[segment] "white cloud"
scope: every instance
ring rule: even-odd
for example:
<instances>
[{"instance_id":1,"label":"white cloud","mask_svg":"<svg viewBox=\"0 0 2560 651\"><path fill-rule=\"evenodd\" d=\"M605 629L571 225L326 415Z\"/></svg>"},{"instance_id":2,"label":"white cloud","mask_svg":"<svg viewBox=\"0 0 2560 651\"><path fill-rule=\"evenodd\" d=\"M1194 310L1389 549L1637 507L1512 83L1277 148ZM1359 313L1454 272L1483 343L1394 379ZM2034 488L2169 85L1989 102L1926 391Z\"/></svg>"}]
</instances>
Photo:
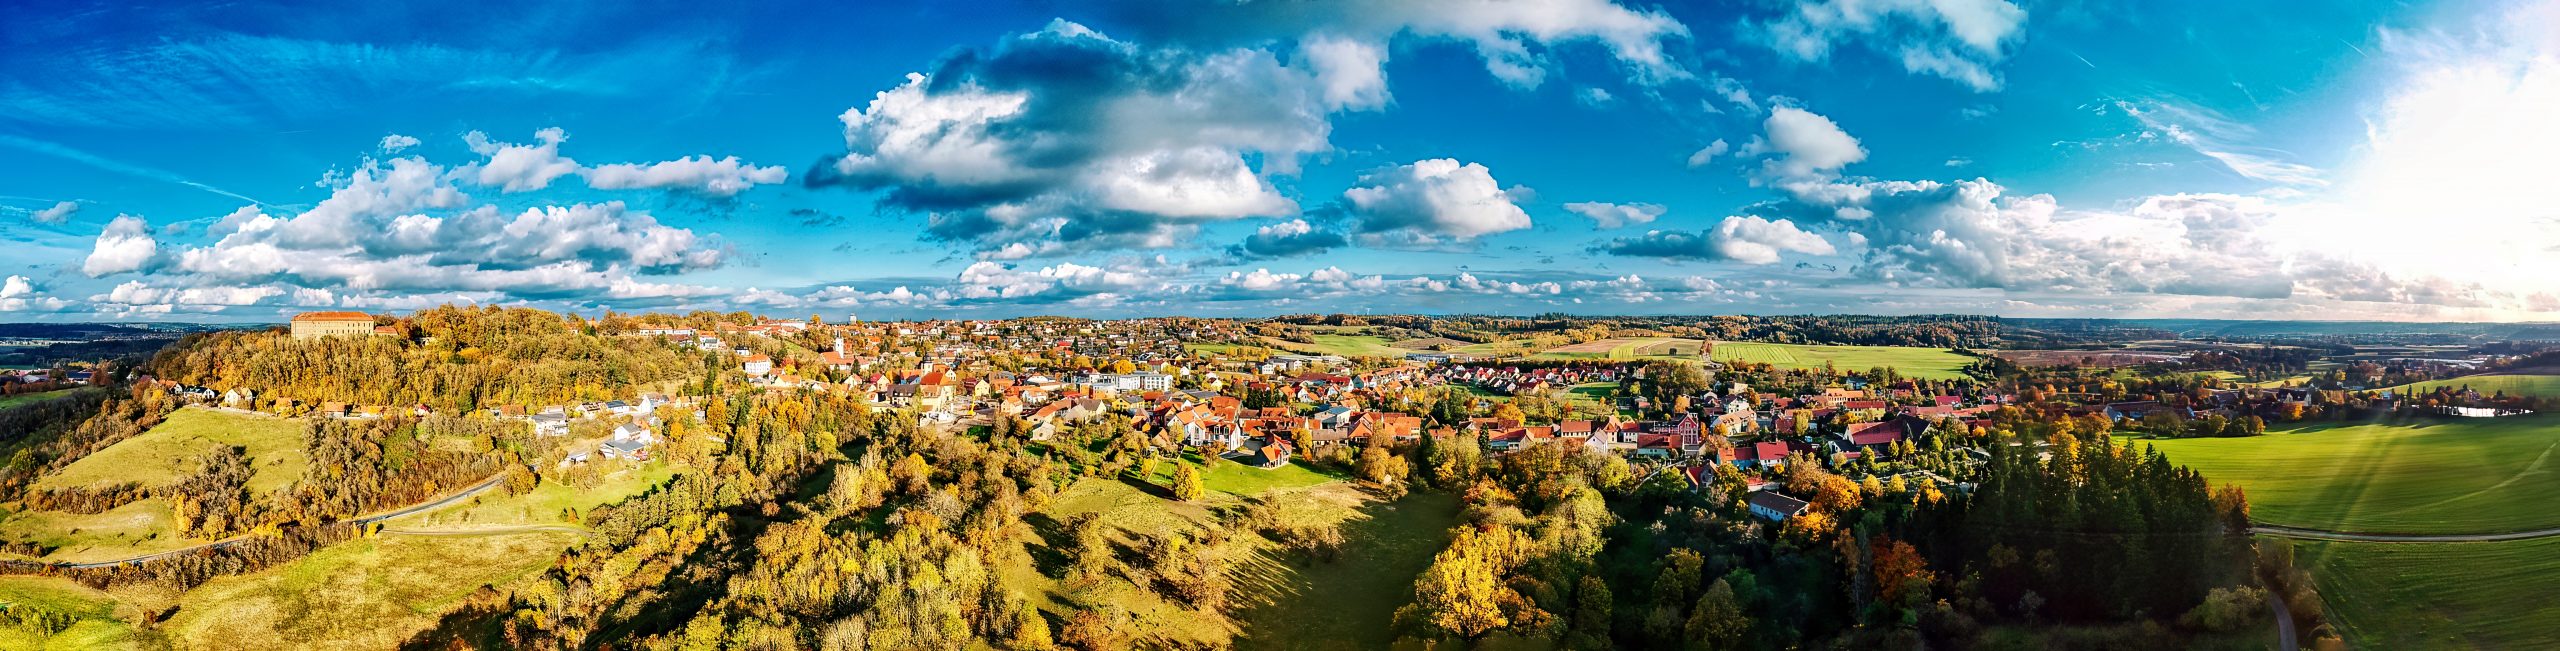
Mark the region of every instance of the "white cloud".
<instances>
[{"instance_id":1,"label":"white cloud","mask_svg":"<svg viewBox=\"0 0 2560 651\"><path fill-rule=\"evenodd\" d=\"M634 164L609 164L592 167L580 172L590 187L607 190L657 188L679 190L714 198L732 197L755 186L782 183L790 177L787 169L781 166L760 167L740 161L735 155L718 159L706 155L697 157L691 156L646 165Z\"/></svg>"},{"instance_id":2,"label":"white cloud","mask_svg":"<svg viewBox=\"0 0 2560 651\"><path fill-rule=\"evenodd\" d=\"M69 302L61 299L43 296L28 277L20 275L12 275L0 282L0 312L44 312L59 311L69 306Z\"/></svg>"},{"instance_id":3,"label":"white cloud","mask_svg":"<svg viewBox=\"0 0 2560 651\"><path fill-rule=\"evenodd\" d=\"M96 241L92 252L83 262L82 271L90 277L99 277L142 270L153 264L158 253L158 243L151 237L149 225L142 218L131 215L119 215L105 227Z\"/></svg>"},{"instance_id":4,"label":"white cloud","mask_svg":"<svg viewBox=\"0 0 2560 651\"><path fill-rule=\"evenodd\" d=\"M1612 229L1629 225L1650 223L1665 213L1668 209L1660 204L1642 203L1621 204L1601 202L1576 202L1563 205L1566 210L1593 220L1599 229Z\"/></svg>"},{"instance_id":5,"label":"white cloud","mask_svg":"<svg viewBox=\"0 0 2560 651\"><path fill-rule=\"evenodd\" d=\"M1707 145L1693 152L1686 160L1687 167L1694 168L1702 167L1717 157L1725 154L1730 151L1730 146L1725 140L1717 139Z\"/></svg>"},{"instance_id":6,"label":"white cloud","mask_svg":"<svg viewBox=\"0 0 2560 651\"><path fill-rule=\"evenodd\" d=\"M527 145L492 141L486 134L475 130L466 134L464 138L470 150L488 159L455 170L456 174L479 185L500 187L507 192L520 192L543 189L559 177L580 171L576 161L560 155L557 148L568 137L564 130L553 127L539 130L534 134L539 144Z\"/></svg>"},{"instance_id":7,"label":"white cloud","mask_svg":"<svg viewBox=\"0 0 2560 651\"><path fill-rule=\"evenodd\" d=\"M2251 147L2241 144L2255 136L2254 130L2205 107L2169 99L2141 102L2117 101L2115 107L2138 121L2145 129L2145 135L2175 144L2214 160L2235 174L2255 180L2300 187L2316 187L2326 185L2320 169L2284 160L2284 152Z\"/></svg>"},{"instance_id":8,"label":"white cloud","mask_svg":"<svg viewBox=\"0 0 2560 651\"><path fill-rule=\"evenodd\" d=\"M1469 241L1482 236L1528 228L1532 220L1513 200L1516 190L1504 190L1483 165L1448 159L1430 159L1372 172L1361 177L1357 184L1343 193L1352 213L1361 217L1360 231L1411 244L1434 244L1452 240Z\"/></svg>"},{"instance_id":9,"label":"white cloud","mask_svg":"<svg viewBox=\"0 0 2560 651\"><path fill-rule=\"evenodd\" d=\"M1688 260L1728 261L1756 265L1777 263L1783 251L1815 255L1831 255L1836 253L1834 246L1821 236L1804 230L1787 219L1771 220L1755 216L1727 216L1708 232L1699 233L1675 230L1655 230L1636 237L1617 238L1593 247L1593 251L1625 256Z\"/></svg>"},{"instance_id":10,"label":"white cloud","mask_svg":"<svg viewBox=\"0 0 2560 651\"><path fill-rule=\"evenodd\" d=\"M1955 81L1975 91L1998 90L2002 82L1993 70L2007 55L2010 46L2022 39L2028 12L2005 0L1814 0L1795 4L1785 16L1764 22L1745 22L1748 36L1800 62L1825 61L1837 43L1858 41L1878 53L1898 59L1908 72L1933 75Z\"/></svg>"},{"instance_id":11,"label":"white cloud","mask_svg":"<svg viewBox=\"0 0 2560 651\"><path fill-rule=\"evenodd\" d=\"M1314 71L1316 82L1322 88L1321 96L1327 106L1335 110L1372 110L1383 108L1391 99L1383 67L1388 57L1383 44L1329 35L1318 34L1309 36L1299 42L1300 52Z\"/></svg>"},{"instance_id":12,"label":"white cloud","mask_svg":"<svg viewBox=\"0 0 2560 651\"><path fill-rule=\"evenodd\" d=\"M378 146L383 153L394 153L422 144L418 138L397 134L390 134L381 139Z\"/></svg>"},{"instance_id":13,"label":"white cloud","mask_svg":"<svg viewBox=\"0 0 2560 651\"><path fill-rule=\"evenodd\" d=\"M1864 160L1867 154L1860 142L1827 117L1798 108L1781 106L1772 110L1764 123L1768 150L1777 155L1765 168L1775 177L1788 180L1814 178L1835 174L1846 165Z\"/></svg>"},{"instance_id":14,"label":"white cloud","mask_svg":"<svg viewBox=\"0 0 2560 651\"><path fill-rule=\"evenodd\" d=\"M49 207L29 213L29 219L37 224L58 225L65 223L80 210L81 205L73 201L61 201Z\"/></svg>"}]
</instances>

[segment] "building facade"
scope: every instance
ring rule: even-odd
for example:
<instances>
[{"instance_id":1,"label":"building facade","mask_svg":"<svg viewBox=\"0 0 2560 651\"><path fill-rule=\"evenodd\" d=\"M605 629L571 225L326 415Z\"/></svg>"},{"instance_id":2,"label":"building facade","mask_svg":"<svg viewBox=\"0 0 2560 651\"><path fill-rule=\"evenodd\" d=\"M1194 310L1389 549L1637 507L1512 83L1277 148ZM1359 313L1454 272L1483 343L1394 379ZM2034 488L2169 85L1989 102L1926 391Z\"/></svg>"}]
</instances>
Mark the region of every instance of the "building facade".
<instances>
[{"instance_id":1,"label":"building facade","mask_svg":"<svg viewBox=\"0 0 2560 651\"><path fill-rule=\"evenodd\" d=\"M329 336L370 336L376 333L374 318L369 314L357 312L333 311L329 312L308 312L296 315L290 323L291 335L298 340L311 340Z\"/></svg>"}]
</instances>

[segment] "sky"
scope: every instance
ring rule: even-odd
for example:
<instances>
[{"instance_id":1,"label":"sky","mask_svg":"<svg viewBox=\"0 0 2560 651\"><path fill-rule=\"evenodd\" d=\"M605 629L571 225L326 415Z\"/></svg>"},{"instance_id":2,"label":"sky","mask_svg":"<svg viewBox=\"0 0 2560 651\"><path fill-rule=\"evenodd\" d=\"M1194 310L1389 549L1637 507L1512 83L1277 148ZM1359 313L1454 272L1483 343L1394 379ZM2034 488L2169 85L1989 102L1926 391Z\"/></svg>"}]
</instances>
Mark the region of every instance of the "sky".
<instances>
[{"instance_id":1,"label":"sky","mask_svg":"<svg viewBox=\"0 0 2560 651\"><path fill-rule=\"evenodd\" d=\"M2560 139L2560 2L2330 2L1895 0L1646 3L1603 0L1070 0L792 4L641 1L558 6L535 3L17 3L0 40L0 321L269 321L310 309L404 312L444 303L524 305L585 313L712 310L882 319L1327 313L1872 314L2468 321L2560 320L2560 205L2544 198Z\"/></svg>"}]
</instances>

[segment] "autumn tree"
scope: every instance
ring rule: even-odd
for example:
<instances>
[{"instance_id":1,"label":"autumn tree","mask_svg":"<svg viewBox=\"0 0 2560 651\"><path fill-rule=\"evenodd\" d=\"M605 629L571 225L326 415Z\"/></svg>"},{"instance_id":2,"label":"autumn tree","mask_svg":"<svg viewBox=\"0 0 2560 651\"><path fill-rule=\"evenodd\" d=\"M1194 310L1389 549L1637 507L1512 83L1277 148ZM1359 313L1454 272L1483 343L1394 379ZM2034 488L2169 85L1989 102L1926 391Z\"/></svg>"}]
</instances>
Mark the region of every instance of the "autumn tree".
<instances>
[{"instance_id":1,"label":"autumn tree","mask_svg":"<svg viewBox=\"0 0 2560 651\"><path fill-rule=\"evenodd\" d=\"M1193 465L1177 462L1172 481L1172 491L1177 500L1188 502L1194 502L1205 496L1206 490L1202 477Z\"/></svg>"}]
</instances>

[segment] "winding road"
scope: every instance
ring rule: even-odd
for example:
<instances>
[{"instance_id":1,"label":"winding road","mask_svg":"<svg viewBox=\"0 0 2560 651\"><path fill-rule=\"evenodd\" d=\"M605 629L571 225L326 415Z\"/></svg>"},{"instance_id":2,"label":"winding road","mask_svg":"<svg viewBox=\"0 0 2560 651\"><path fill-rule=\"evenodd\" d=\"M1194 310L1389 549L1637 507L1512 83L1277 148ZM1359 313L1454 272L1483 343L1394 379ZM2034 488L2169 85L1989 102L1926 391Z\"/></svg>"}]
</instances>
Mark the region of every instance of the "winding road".
<instances>
[{"instance_id":1,"label":"winding road","mask_svg":"<svg viewBox=\"0 0 2560 651\"><path fill-rule=\"evenodd\" d=\"M359 525L365 525L406 516L442 507L486 491L502 484L507 474L502 472L444 497L388 511L359 516L343 522ZM232 546L253 538L254 534L244 534L184 548L127 558L102 561L55 563L20 561L29 565L49 565L61 568L94 568L136 564Z\"/></svg>"}]
</instances>

